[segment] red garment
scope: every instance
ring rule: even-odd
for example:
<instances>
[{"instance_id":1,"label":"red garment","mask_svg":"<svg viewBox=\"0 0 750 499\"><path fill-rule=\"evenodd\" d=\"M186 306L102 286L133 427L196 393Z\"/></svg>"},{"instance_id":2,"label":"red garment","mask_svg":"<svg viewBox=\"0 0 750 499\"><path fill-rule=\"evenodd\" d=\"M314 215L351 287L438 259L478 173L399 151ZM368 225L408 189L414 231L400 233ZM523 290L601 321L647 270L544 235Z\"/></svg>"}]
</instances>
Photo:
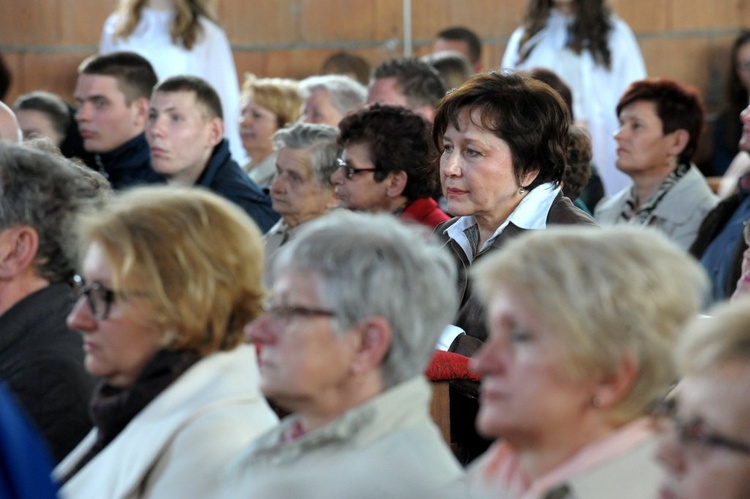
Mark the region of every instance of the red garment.
<instances>
[{"instance_id":1,"label":"red garment","mask_svg":"<svg viewBox=\"0 0 750 499\"><path fill-rule=\"evenodd\" d=\"M407 220L419 223L433 229L440 223L450 219L450 217L439 208L435 200L431 198L421 198L414 201L406 207L399 217L402 220Z\"/></svg>"}]
</instances>

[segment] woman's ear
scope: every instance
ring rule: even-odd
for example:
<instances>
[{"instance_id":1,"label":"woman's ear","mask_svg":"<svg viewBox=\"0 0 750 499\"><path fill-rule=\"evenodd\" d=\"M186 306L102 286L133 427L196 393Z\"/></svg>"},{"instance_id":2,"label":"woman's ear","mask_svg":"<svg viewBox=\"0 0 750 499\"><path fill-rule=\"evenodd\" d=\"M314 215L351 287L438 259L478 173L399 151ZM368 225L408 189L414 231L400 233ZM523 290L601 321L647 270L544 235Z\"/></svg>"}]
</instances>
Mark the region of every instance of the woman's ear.
<instances>
[{"instance_id":1,"label":"woman's ear","mask_svg":"<svg viewBox=\"0 0 750 499\"><path fill-rule=\"evenodd\" d=\"M690 135L688 131L684 129L678 129L670 134L671 140L669 151L671 155L675 156L679 156L684 150L687 146L690 139Z\"/></svg>"},{"instance_id":2,"label":"woman's ear","mask_svg":"<svg viewBox=\"0 0 750 499\"><path fill-rule=\"evenodd\" d=\"M538 168L527 172L521 175L520 180L520 187L525 188L531 184L535 181L539 174L540 170Z\"/></svg>"},{"instance_id":3,"label":"woman's ear","mask_svg":"<svg viewBox=\"0 0 750 499\"><path fill-rule=\"evenodd\" d=\"M638 368L633 358L629 355L625 355L620 361L618 369L602 377L597 384L592 400L593 405L599 408L609 409L616 405L629 393L636 381L638 372Z\"/></svg>"},{"instance_id":4,"label":"woman's ear","mask_svg":"<svg viewBox=\"0 0 750 499\"><path fill-rule=\"evenodd\" d=\"M368 372L379 368L390 346L392 331L390 325L386 319L378 316L374 316L369 318L358 326L358 335L360 339L355 351L352 365L353 373L358 374Z\"/></svg>"}]
</instances>

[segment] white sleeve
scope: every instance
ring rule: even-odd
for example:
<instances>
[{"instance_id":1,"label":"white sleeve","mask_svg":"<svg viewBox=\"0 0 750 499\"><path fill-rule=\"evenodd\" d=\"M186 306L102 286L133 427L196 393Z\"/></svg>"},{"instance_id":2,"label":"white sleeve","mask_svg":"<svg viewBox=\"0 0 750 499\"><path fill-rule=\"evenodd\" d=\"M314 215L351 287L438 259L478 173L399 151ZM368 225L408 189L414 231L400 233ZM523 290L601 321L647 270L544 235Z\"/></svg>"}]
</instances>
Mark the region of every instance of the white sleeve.
<instances>
[{"instance_id":1,"label":"white sleeve","mask_svg":"<svg viewBox=\"0 0 750 499\"><path fill-rule=\"evenodd\" d=\"M114 37L114 32L118 22L118 18L117 14L113 13L106 20L103 26L101 38L99 46L99 54L105 54L113 52L117 50L116 43Z\"/></svg>"},{"instance_id":2,"label":"white sleeve","mask_svg":"<svg viewBox=\"0 0 750 499\"><path fill-rule=\"evenodd\" d=\"M512 69L516 67L516 62L518 58L518 53L520 40L524 32L523 28L519 27L512 33L503 56L501 64L501 68L507 68Z\"/></svg>"},{"instance_id":3,"label":"white sleeve","mask_svg":"<svg viewBox=\"0 0 750 499\"><path fill-rule=\"evenodd\" d=\"M204 52L205 60L200 61L204 78L212 85L221 98L224 117L225 131L225 136L228 140L232 156L239 164L243 164L247 159L247 155L242 145L239 133L240 91L237 72L232 53L231 47L224 31L212 22L207 21L203 23L206 37L204 42L206 46Z\"/></svg>"}]
</instances>

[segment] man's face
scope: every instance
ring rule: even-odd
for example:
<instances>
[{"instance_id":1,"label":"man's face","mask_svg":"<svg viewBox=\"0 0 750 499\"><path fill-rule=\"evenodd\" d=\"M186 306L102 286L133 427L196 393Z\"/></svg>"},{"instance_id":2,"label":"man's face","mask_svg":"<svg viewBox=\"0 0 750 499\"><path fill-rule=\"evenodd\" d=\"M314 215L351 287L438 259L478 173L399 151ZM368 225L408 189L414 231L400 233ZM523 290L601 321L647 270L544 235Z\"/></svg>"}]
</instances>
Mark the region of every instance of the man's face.
<instances>
[{"instance_id":1,"label":"man's face","mask_svg":"<svg viewBox=\"0 0 750 499\"><path fill-rule=\"evenodd\" d=\"M197 102L195 93L190 91L164 92L157 91L151 99L148 123L146 129L146 137L150 147L152 168L171 181L187 185L193 185L207 165L215 145L221 141L223 134L221 120L217 117L209 118L205 109Z\"/></svg>"},{"instance_id":2,"label":"man's face","mask_svg":"<svg viewBox=\"0 0 750 499\"><path fill-rule=\"evenodd\" d=\"M144 130L148 109L147 99L139 98L128 104L124 93L120 90L117 79L113 76L81 74L78 79L74 94L78 109L75 116L86 150L93 153L105 153L113 150L142 133Z\"/></svg>"}]
</instances>

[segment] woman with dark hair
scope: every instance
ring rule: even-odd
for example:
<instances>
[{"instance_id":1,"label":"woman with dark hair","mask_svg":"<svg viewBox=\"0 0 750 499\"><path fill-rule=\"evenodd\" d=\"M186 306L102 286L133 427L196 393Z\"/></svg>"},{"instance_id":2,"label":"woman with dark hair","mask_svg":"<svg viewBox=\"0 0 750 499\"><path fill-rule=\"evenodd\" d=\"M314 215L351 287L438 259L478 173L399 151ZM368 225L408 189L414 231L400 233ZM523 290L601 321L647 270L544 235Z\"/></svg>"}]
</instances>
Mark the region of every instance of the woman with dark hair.
<instances>
[{"instance_id":1,"label":"woman with dark hair","mask_svg":"<svg viewBox=\"0 0 750 499\"><path fill-rule=\"evenodd\" d=\"M595 224L592 220L561 193L560 183L564 174L568 141L569 113L559 94L550 87L521 73L493 73L477 74L445 97L436 113L433 130L433 140L439 152L440 178L448 212L456 217L437 226L435 233L451 249L460 269L459 287L462 294L461 304L455 324L467 332L456 339L452 349L471 354L487 336L484 310L473 295L467 274L469 266L525 231L544 229L551 224Z\"/></svg>"},{"instance_id":2,"label":"woman with dark hair","mask_svg":"<svg viewBox=\"0 0 750 499\"><path fill-rule=\"evenodd\" d=\"M627 24L613 13L604 0L528 0L523 25L512 34L502 61L502 67L524 69L543 67L554 71L571 87L574 98L573 106L576 119L587 127L592 137L595 164L599 169L607 193L611 195L627 185L627 179L614 168L615 145L612 136L618 125L612 112L619 97L631 82L646 78L646 69L636 39Z\"/></svg>"},{"instance_id":3,"label":"woman with dark hair","mask_svg":"<svg viewBox=\"0 0 750 499\"><path fill-rule=\"evenodd\" d=\"M750 100L749 87L750 89L750 29L742 32L733 42L730 54L730 70L727 77L724 107L717 117L713 129L713 148L710 169L710 175L720 176L724 174L732 161L739 151L738 145L742 128L742 124L739 118L741 112L747 107Z\"/></svg>"},{"instance_id":4,"label":"woman with dark hair","mask_svg":"<svg viewBox=\"0 0 750 499\"><path fill-rule=\"evenodd\" d=\"M697 91L669 79L651 79L634 82L625 93L616 107L620 126L615 135L617 143L617 168L632 178L632 185L599 203L595 210L595 218L602 224L628 223L656 227L681 247L688 249L695 239L703 218L718 202L698 168L691 163L703 126L703 107Z\"/></svg>"},{"instance_id":5,"label":"woman with dark hair","mask_svg":"<svg viewBox=\"0 0 750 499\"><path fill-rule=\"evenodd\" d=\"M430 125L423 117L401 106L374 104L346 116L339 124L340 134L337 141L343 150L337 169L331 177L341 207L357 211L392 213L402 219L422 224L432 229L449 218L430 196L436 191L437 175L434 165L435 150L430 139Z\"/></svg>"}]
</instances>

